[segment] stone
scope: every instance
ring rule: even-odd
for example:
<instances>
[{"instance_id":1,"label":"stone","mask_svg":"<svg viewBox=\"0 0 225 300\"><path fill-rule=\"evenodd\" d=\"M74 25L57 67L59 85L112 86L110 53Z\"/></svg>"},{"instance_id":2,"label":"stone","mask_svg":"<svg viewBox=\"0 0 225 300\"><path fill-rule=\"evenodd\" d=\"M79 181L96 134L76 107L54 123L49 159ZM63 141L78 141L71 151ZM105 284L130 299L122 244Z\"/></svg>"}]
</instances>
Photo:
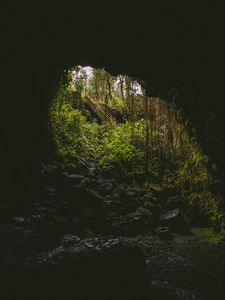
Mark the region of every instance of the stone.
<instances>
[{"instance_id":1,"label":"stone","mask_svg":"<svg viewBox=\"0 0 225 300\"><path fill-rule=\"evenodd\" d=\"M105 191L109 191L113 189L113 184L111 183L106 182L102 184L99 186L100 189Z\"/></svg>"},{"instance_id":2,"label":"stone","mask_svg":"<svg viewBox=\"0 0 225 300\"><path fill-rule=\"evenodd\" d=\"M147 216L148 217L152 217L153 215L153 213L148 209L144 207L139 207L141 208L138 208L137 212L141 215Z\"/></svg>"},{"instance_id":3,"label":"stone","mask_svg":"<svg viewBox=\"0 0 225 300\"><path fill-rule=\"evenodd\" d=\"M64 236L62 240L62 244L66 247L71 246L69 245L74 244L80 241L80 237L76 235L68 234Z\"/></svg>"},{"instance_id":4,"label":"stone","mask_svg":"<svg viewBox=\"0 0 225 300\"><path fill-rule=\"evenodd\" d=\"M180 211L179 207L178 209L176 209L169 211L161 216L160 219L161 221L166 220L170 220L175 218L179 215Z\"/></svg>"},{"instance_id":5,"label":"stone","mask_svg":"<svg viewBox=\"0 0 225 300\"><path fill-rule=\"evenodd\" d=\"M92 198L99 200L104 200L104 197L99 194L98 190L90 189L85 190L87 191Z\"/></svg>"},{"instance_id":6,"label":"stone","mask_svg":"<svg viewBox=\"0 0 225 300\"><path fill-rule=\"evenodd\" d=\"M160 185L158 184L149 184L148 187L149 190L154 192L159 193L163 192L164 188Z\"/></svg>"},{"instance_id":7,"label":"stone","mask_svg":"<svg viewBox=\"0 0 225 300\"><path fill-rule=\"evenodd\" d=\"M87 161L87 166L89 170L90 173L92 174L96 172L98 169L99 171L99 166L97 162L95 161L89 161L88 163Z\"/></svg>"},{"instance_id":8,"label":"stone","mask_svg":"<svg viewBox=\"0 0 225 300\"><path fill-rule=\"evenodd\" d=\"M167 212L160 216L160 223L162 226L166 226L170 227L172 231L182 233L188 233L190 225L189 224L182 214L181 210L178 207L177 209L171 210Z\"/></svg>"},{"instance_id":9,"label":"stone","mask_svg":"<svg viewBox=\"0 0 225 300\"><path fill-rule=\"evenodd\" d=\"M170 232L170 228L168 227L158 227L160 228L156 229L156 232L159 237L165 239L170 239L172 237Z\"/></svg>"},{"instance_id":10,"label":"stone","mask_svg":"<svg viewBox=\"0 0 225 300\"><path fill-rule=\"evenodd\" d=\"M14 217L13 220L17 223L24 223L25 219L22 217Z\"/></svg>"},{"instance_id":11,"label":"stone","mask_svg":"<svg viewBox=\"0 0 225 300\"><path fill-rule=\"evenodd\" d=\"M17 267L13 265L4 271L4 276L2 282L1 295L3 300L21 299L25 300L36 299L46 300L53 299L59 300L64 299L71 299L71 296L78 300L83 300L94 299L105 300L108 294L110 299L123 300L133 299L134 300L142 300L144 292L146 288L145 279L146 274L144 257L141 251L137 247L125 246L118 239L114 239L101 237L91 237L72 244L66 249L62 244L53 249L34 256L28 257ZM9 287L13 284L13 288Z\"/></svg>"},{"instance_id":12,"label":"stone","mask_svg":"<svg viewBox=\"0 0 225 300\"><path fill-rule=\"evenodd\" d=\"M63 172L63 175L67 178L73 180L81 180L85 177L83 175L72 173L72 174L68 172Z\"/></svg>"}]
</instances>

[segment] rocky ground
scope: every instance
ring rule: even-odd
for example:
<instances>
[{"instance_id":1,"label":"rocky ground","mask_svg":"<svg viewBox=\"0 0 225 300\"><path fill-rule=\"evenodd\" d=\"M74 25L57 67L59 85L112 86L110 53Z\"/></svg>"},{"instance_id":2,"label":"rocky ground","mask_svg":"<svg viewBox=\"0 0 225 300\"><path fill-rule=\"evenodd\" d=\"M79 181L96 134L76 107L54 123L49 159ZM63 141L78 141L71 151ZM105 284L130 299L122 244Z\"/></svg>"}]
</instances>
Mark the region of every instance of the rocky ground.
<instances>
[{"instance_id":1,"label":"rocky ground","mask_svg":"<svg viewBox=\"0 0 225 300\"><path fill-rule=\"evenodd\" d=\"M80 171L69 170L59 171L49 165L42 166L43 185L39 200L23 207L20 211L6 207L1 213L0 244L1 280L4 286L2 299L96 299L132 299L149 299L200 300L223 299L223 276L224 256L223 249L219 248L208 241L209 228L191 228L179 208L170 211L164 210L162 204L163 192L159 186L153 185L147 190L131 184L125 184L117 181L111 165L101 169L94 161L90 161L85 171Z\"/></svg>"}]
</instances>

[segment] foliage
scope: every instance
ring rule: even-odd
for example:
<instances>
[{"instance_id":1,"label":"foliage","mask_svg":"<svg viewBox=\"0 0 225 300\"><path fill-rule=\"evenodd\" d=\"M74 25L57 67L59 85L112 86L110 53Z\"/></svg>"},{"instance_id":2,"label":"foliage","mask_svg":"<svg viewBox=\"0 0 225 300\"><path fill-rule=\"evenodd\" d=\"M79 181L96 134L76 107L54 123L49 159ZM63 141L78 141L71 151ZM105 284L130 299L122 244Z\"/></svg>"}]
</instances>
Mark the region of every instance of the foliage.
<instances>
[{"instance_id":1,"label":"foliage","mask_svg":"<svg viewBox=\"0 0 225 300\"><path fill-rule=\"evenodd\" d=\"M216 232L210 228L193 228L192 232L193 231L196 235L198 235L203 243L209 243L209 244L217 246L222 247L224 248L225 244L225 230L221 230L220 232Z\"/></svg>"},{"instance_id":2,"label":"foliage","mask_svg":"<svg viewBox=\"0 0 225 300\"><path fill-rule=\"evenodd\" d=\"M178 162L179 167L177 177L177 185L181 188L189 188L192 190L197 190L205 188L209 185L212 180L207 165L208 160L207 156L203 154L194 138L189 138L186 133L185 149L185 153Z\"/></svg>"},{"instance_id":3,"label":"foliage","mask_svg":"<svg viewBox=\"0 0 225 300\"><path fill-rule=\"evenodd\" d=\"M147 98L142 94L134 92L135 86L131 78L121 75L117 77L113 77L104 70L94 69L91 79L83 68L78 67L72 72L65 73L65 80L61 82L58 92L52 104L50 112L50 122L58 155L66 161L71 161L75 164L85 165L90 158L95 159L101 167L108 165L113 165L122 179L130 178L132 182L148 189L154 184L164 188L171 187L176 188L177 193L175 197L169 198L166 204L170 207L175 206L183 208L191 221L195 223L204 223L211 222L217 228L222 228L224 224L224 214L221 206L222 200L219 195L215 195L210 191L210 187L214 180L209 171L207 157L202 151L195 137L189 134L187 126L174 105L170 105L161 99L157 98ZM96 123L85 106L84 91L96 99L102 98L104 103L118 110L125 116L126 121L113 127L106 123L100 124Z\"/></svg>"},{"instance_id":4,"label":"foliage","mask_svg":"<svg viewBox=\"0 0 225 300\"><path fill-rule=\"evenodd\" d=\"M101 148L102 156L100 160L100 164L109 163L113 163L117 162L119 164L123 165L124 167L128 164L133 160L140 158L142 154L139 149L137 149L131 141L132 135L130 123L126 122L126 123L116 127L115 129L109 129L108 132L105 132L102 142Z\"/></svg>"},{"instance_id":5,"label":"foliage","mask_svg":"<svg viewBox=\"0 0 225 300\"><path fill-rule=\"evenodd\" d=\"M51 120L53 135L58 153L61 157L70 157L80 162L89 157L94 155L95 151L94 145L98 144L98 125L93 123L94 124L87 123L85 118L79 110L73 109L71 105L67 103L63 103L59 112L52 108L51 113Z\"/></svg>"}]
</instances>

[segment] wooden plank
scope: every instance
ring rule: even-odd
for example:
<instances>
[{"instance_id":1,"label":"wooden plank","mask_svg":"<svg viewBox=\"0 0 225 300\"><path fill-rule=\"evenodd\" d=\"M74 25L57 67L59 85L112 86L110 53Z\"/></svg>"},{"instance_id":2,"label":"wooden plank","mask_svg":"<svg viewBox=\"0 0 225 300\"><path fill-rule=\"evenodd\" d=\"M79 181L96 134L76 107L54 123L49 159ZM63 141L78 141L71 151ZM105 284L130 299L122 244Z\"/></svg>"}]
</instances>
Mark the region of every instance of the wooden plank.
<instances>
[{"instance_id":1,"label":"wooden plank","mask_svg":"<svg viewBox=\"0 0 225 300\"><path fill-rule=\"evenodd\" d=\"M101 103L95 102L97 101L92 100L86 95L85 99L87 104L94 113L103 121L108 121L113 127L116 123L112 115L108 112L104 110L100 104Z\"/></svg>"},{"instance_id":2,"label":"wooden plank","mask_svg":"<svg viewBox=\"0 0 225 300\"><path fill-rule=\"evenodd\" d=\"M86 102L92 111L103 121L105 121L105 116L98 110L96 106L93 102L94 101L91 101L87 96L86 98Z\"/></svg>"}]
</instances>

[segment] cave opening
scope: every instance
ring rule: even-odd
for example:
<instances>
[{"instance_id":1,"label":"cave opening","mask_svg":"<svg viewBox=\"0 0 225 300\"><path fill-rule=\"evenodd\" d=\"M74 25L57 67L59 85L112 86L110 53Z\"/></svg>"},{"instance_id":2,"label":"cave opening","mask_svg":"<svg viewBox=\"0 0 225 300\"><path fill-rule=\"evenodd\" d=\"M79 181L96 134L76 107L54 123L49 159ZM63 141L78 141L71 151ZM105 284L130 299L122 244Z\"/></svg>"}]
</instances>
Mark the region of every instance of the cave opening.
<instances>
[{"instance_id":1,"label":"cave opening","mask_svg":"<svg viewBox=\"0 0 225 300\"><path fill-rule=\"evenodd\" d=\"M74 206L79 204L84 208L85 199L92 198L107 199L100 211L101 218L97 219L92 225L101 231L104 206L117 201L122 201L110 220L108 230L113 231L113 222L118 222L117 226L122 233L126 225L119 223L118 218L144 217L141 225L133 225L144 231L152 230L168 230L160 227L160 218L168 218L179 215L182 220L176 230L187 231L192 226L212 226L220 230L223 222L221 215L221 196L212 189L215 179L211 173L208 163L208 158L202 150L196 137L194 129L190 127L175 102L175 97L170 101L147 95L144 82L138 79L134 79L126 75L112 75L104 69L78 65L72 69L64 71L59 87L51 106L49 116L49 122L55 146L55 154L52 167L61 172L66 177L74 180L82 196L78 196L81 200L72 200Z\"/></svg>"}]
</instances>

